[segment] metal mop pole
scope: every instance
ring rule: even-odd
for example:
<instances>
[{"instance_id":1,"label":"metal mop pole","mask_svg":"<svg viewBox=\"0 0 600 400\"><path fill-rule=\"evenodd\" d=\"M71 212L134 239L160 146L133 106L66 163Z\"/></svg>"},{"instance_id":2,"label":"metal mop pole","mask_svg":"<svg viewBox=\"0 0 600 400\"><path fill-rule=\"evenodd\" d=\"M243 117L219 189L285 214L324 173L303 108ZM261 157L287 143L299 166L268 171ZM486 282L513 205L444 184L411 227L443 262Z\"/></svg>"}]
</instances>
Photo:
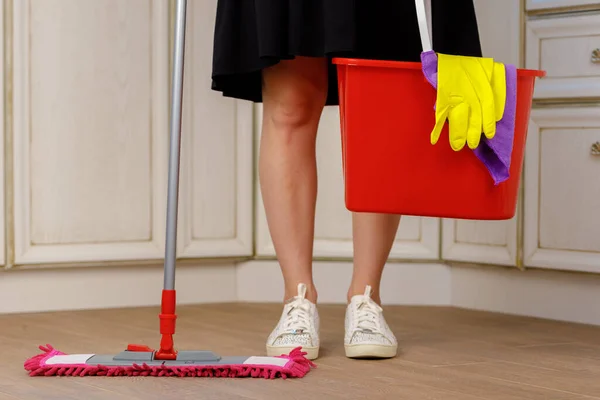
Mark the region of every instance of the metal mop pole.
<instances>
[{"instance_id":1,"label":"metal mop pole","mask_svg":"<svg viewBox=\"0 0 600 400\"><path fill-rule=\"evenodd\" d=\"M182 112L185 48L186 16L187 0L176 0L176 12L173 57L170 134L170 152L168 174L167 214L166 223L166 235L164 269L164 282L160 317L161 349L155 353L155 359L176 359L177 354L173 347L173 340L172 336L175 332L175 322L176 318L175 311L176 298L175 289L175 275L177 236L180 158Z\"/></svg>"}]
</instances>

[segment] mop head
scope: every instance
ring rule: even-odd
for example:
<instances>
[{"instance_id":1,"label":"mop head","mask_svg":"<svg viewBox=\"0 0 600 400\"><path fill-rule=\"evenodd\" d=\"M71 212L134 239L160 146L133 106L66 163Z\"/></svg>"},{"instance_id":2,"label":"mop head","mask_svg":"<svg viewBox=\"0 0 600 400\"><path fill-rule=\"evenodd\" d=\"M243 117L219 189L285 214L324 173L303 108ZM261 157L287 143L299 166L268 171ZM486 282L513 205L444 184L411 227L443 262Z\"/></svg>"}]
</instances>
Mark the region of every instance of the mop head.
<instances>
[{"instance_id":1,"label":"mop head","mask_svg":"<svg viewBox=\"0 0 600 400\"><path fill-rule=\"evenodd\" d=\"M211 352L194 351L186 352L180 352L177 360L169 361L153 360L153 352L137 352L125 351L115 356L88 354L80 354L68 355L56 350L50 345L38 347L44 352L27 360L24 365L30 376L141 376L164 377L212 377L235 378L244 377L274 379L279 378L302 378L316 365L306 358L300 347L295 349L288 354L277 357L262 357L258 356L244 357L220 357Z\"/></svg>"}]
</instances>

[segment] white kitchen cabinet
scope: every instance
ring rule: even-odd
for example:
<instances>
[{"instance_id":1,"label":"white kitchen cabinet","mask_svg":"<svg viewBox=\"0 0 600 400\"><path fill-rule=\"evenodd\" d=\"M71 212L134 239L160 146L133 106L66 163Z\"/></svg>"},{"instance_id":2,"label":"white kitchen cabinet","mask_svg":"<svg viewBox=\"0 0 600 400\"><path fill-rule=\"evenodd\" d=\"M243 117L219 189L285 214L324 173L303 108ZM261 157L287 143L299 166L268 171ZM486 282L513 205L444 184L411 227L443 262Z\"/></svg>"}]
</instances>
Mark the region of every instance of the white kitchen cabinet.
<instances>
[{"instance_id":1,"label":"white kitchen cabinet","mask_svg":"<svg viewBox=\"0 0 600 400\"><path fill-rule=\"evenodd\" d=\"M592 13L577 15L571 15L559 17L534 19L528 20L526 35L527 68L546 70L547 76L536 83L534 99L600 97L600 15Z\"/></svg>"},{"instance_id":2,"label":"white kitchen cabinet","mask_svg":"<svg viewBox=\"0 0 600 400\"><path fill-rule=\"evenodd\" d=\"M449 261L469 262L513 266L517 264L517 215L510 220L504 221L477 221L444 219L442 223L442 259ZM492 57L501 62L519 65L520 33L521 9L519 0L505 0L499 1L475 0L475 5L484 56Z\"/></svg>"},{"instance_id":3,"label":"white kitchen cabinet","mask_svg":"<svg viewBox=\"0 0 600 400\"><path fill-rule=\"evenodd\" d=\"M327 107L324 112L319 129L317 148L317 157L319 176L319 182L315 229L314 256L318 258L352 258L352 237L351 214L345 207L344 200L344 186L341 159L341 142L339 126L339 116L337 107ZM390 255L394 259L437 259L439 255L439 220L432 218L403 217L396 241ZM274 256L275 252L268 229L258 186L256 210L257 214L256 251L259 256ZM262 116L260 105L256 107L257 135L259 135Z\"/></svg>"},{"instance_id":4,"label":"white kitchen cabinet","mask_svg":"<svg viewBox=\"0 0 600 400\"><path fill-rule=\"evenodd\" d=\"M13 62L14 88L13 92L14 162L15 262L19 264L58 263L159 258L163 256L165 175L168 117L168 3L158 0L99 0L91 1L69 0L31 0L14 2Z\"/></svg>"},{"instance_id":5,"label":"white kitchen cabinet","mask_svg":"<svg viewBox=\"0 0 600 400\"><path fill-rule=\"evenodd\" d=\"M550 11L553 9L566 9L591 7L596 6L600 6L600 1L596 0L526 0L526 9L529 11L539 11L541 10Z\"/></svg>"},{"instance_id":6,"label":"white kitchen cabinet","mask_svg":"<svg viewBox=\"0 0 600 400\"><path fill-rule=\"evenodd\" d=\"M597 216L600 205L600 181L598 177L600 170L600 107L583 107L543 108L533 110L526 152L525 179L524 261L526 266L564 270L600 272L600 227Z\"/></svg>"},{"instance_id":7,"label":"white kitchen cabinet","mask_svg":"<svg viewBox=\"0 0 600 400\"><path fill-rule=\"evenodd\" d=\"M0 184L0 266L4 266L6 263L6 259L5 252L6 248L5 229L4 230L5 222L5 179ZM0 7L0 53L4 54L5 49L4 20L4 7ZM0 140L0 176L5 177L5 151L4 140ZM4 94L5 92L5 84L4 79L0 79L0 86L0 109L5 110ZM6 123L5 118L5 111L0 114L0 127L2 127L2 132L5 132L4 128ZM4 62L0 66L0 76L5 76Z\"/></svg>"},{"instance_id":8,"label":"white kitchen cabinet","mask_svg":"<svg viewBox=\"0 0 600 400\"><path fill-rule=\"evenodd\" d=\"M209 257L250 256L253 251L252 225L253 221L253 110L252 103L225 98L219 93L211 90L212 47L216 1L188 1L187 47L186 60L182 149L180 212L179 224L180 230L179 255L186 258Z\"/></svg>"},{"instance_id":9,"label":"white kitchen cabinet","mask_svg":"<svg viewBox=\"0 0 600 400\"><path fill-rule=\"evenodd\" d=\"M15 264L46 264L161 259L164 255L164 237L168 157L170 62L169 3L161 0L31 0L14 2L13 72L14 176ZM249 255L252 251L252 121L251 106L223 98L210 90L210 66L215 2L189 2L188 46L181 179L179 256L184 257L215 257Z\"/></svg>"}]
</instances>

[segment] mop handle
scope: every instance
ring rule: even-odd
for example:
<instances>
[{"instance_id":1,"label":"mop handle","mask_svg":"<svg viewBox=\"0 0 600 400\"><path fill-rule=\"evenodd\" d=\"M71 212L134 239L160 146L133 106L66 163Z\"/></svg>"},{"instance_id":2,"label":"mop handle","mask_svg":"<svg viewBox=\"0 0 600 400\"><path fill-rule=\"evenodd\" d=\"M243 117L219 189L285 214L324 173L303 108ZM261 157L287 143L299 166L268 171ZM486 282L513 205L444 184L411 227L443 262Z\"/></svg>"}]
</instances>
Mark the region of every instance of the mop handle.
<instances>
[{"instance_id":1,"label":"mop handle","mask_svg":"<svg viewBox=\"0 0 600 400\"><path fill-rule=\"evenodd\" d=\"M168 181L165 252L164 269L164 282L161 301L161 313L159 314L161 339L160 348L154 355L154 360L176 360L177 352L174 347L173 334L175 334L175 322L177 317L175 313L176 305L175 276L177 232L179 181L181 134L184 64L185 37L186 25L186 0L176 0L176 6L172 82L170 126L170 151L168 171Z\"/></svg>"},{"instance_id":2,"label":"mop handle","mask_svg":"<svg viewBox=\"0 0 600 400\"><path fill-rule=\"evenodd\" d=\"M181 138L182 108L185 48L186 14L187 0L176 0L176 10L173 57L170 133L170 154L168 172L168 187L165 256L164 265L164 290L174 290L175 284L175 275L177 232L178 212L180 154Z\"/></svg>"},{"instance_id":3,"label":"mop handle","mask_svg":"<svg viewBox=\"0 0 600 400\"><path fill-rule=\"evenodd\" d=\"M415 0L416 11L417 15L418 23L422 46L422 51L425 52L432 50L432 46L431 41L427 19L425 3L425 0Z\"/></svg>"}]
</instances>

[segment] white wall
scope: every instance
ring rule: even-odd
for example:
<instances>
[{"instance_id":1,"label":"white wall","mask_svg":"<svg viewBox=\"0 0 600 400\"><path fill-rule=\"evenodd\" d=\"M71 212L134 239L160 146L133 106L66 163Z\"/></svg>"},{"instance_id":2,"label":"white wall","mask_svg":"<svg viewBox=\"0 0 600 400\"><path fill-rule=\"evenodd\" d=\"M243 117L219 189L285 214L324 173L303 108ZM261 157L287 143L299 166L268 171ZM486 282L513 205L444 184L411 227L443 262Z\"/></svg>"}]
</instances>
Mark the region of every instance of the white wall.
<instances>
[{"instance_id":1,"label":"white wall","mask_svg":"<svg viewBox=\"0 0 600 400\"><path fill-rule=\"evenodd\" d=\"M458 307L575 322L600 325L600 276L596 275L545 270L528 270L524 272L503 268L451 266L451 304Z\"/></svg>"},{"instance_id":2,"label":"white wall","mask_svg":"<svg viewBox=\"0 0 600 400\"><path fill-rule=\"evenodd\" d=\"M72 268L53 268L6 272L0 275L0 313L13 313L84 309L115 308L146 306L156 306L160 305L163 279L162 265L148 265ZM231 262L214 263L182 264L177 267L176 283L178 304L189 304L237 301L235 264Z\"/></svg>"},{"instance_id":3,"label":"white wall","mask_svg":"<svg viewBox=\"0 0 600 400\"><path fill-rule=\"evenodd\" d=\"M524 272L502 267L449 265L430 263L390 263L385 270L382 285L382 297L386 305L416 305L449 306L600 325L600 276L566 272L531 270ZM82 309L113 308L144 306L159 306L162 281L162 269L160 265L99 268L34 270L5 273L0 280L0 313L11 313ZM184 263L178 267L177 284L178 304L188 304L227 302L261 302L280 303L283 298L282 278L276 261L257 261L236 264L229 262ZM315 279L321 303L343 304L346 300L346 293L352 270L350 262L315 262Z\"/></svg>"}]
</instances>

